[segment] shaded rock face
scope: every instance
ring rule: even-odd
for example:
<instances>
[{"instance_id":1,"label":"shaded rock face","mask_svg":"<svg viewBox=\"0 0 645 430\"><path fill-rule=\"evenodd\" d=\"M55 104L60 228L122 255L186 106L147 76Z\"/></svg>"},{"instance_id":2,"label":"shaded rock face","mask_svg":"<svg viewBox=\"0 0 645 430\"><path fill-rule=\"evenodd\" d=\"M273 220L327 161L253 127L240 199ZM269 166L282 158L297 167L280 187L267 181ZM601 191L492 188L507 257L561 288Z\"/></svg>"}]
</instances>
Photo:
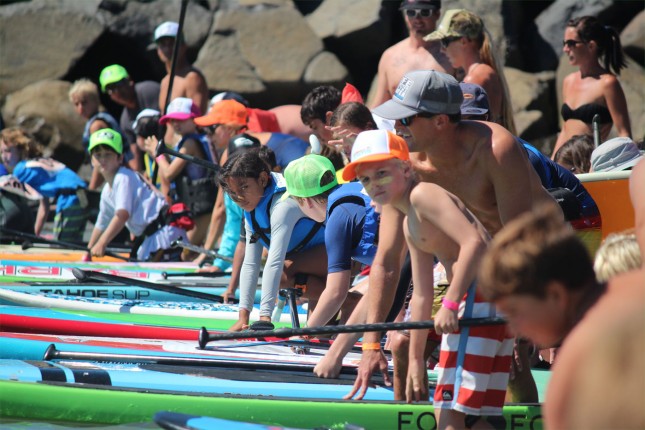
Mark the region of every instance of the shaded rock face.
<instances>
[{"instance_id":1,"label":"shaded rock face","mask_svg":"<svg viewBox=\"0 0 645 430\"><path fill-rule=\"evenodd\" d=\"M345 82L352 82L365 97L373 83L381 54L386 48L408 36L397 0L192 0L187 5L184 31L188 57L205 75L211 94L226 90L241 92L255 107L267 108L284 104L299 104L311 89L319 85L334 85L341 89ZM124 65L135 82L149 79L158 81L167 73L158 58L153 39L154 28L163 21L178 21L181 2L164 0L38 0L15 2L5 0L0 8L0 102L6 125L21 123L37 129L39 137L54 155L74 168L83 157L79 139L84 123L67 100L67 88L75 80L85 76L96 82L103 67L116 63ZM634 137L639 139L645 132L645 89L643 65L645 54L645 17L643 1L593 0L534 0L527 2L496 0L443 0L443 9L466 8L480 15L491 35L496 51L504 61L517 123L521 136L542 143L547 153L559 129L561 80L567 69L561 58L562 36L567 19L585 14L595 14L604 22L621 31L621 39L630 58L629 67L620 78L627 97ZM101 102L117 118L121 108L102 93Z\"/></svg>"}]
</instances>

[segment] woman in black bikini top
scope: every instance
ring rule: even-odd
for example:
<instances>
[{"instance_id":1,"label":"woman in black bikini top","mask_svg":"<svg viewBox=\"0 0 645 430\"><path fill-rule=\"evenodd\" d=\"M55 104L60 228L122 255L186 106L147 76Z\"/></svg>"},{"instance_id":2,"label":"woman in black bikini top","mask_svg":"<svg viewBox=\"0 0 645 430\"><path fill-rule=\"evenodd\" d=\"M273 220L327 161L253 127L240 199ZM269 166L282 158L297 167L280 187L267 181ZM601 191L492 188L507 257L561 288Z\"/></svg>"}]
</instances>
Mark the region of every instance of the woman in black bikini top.
<instances>
[{"instance_id":1,"label":"woman in black bikini top","mask_svg":"<svg viewBox=\"0 0 645 430\"><path fill-rule=\"evenodd\" d=\"M553 151L553 155L568 140L574 135L593 134L592 122L595 115L599 115L600 131L600 142L606 140L613 125L619 136L631 137L631 127L624 93L616 77L625 64L619 37L615 30L601 24L595 17L586 16L569 20L564 32L563 51L568 57L570 64L578 66L579 70L568 75L563 82L563 104L561 108L561 114L564 122Z\"/></svg>"}]
</instances>

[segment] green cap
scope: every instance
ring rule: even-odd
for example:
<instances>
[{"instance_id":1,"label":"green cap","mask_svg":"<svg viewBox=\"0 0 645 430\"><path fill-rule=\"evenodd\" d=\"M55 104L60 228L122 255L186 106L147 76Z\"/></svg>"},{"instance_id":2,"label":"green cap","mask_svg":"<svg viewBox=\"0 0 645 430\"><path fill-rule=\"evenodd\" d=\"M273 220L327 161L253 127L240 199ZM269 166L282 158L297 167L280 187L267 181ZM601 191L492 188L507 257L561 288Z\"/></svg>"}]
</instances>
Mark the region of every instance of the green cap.
<instances>
[{"instance_id":1,"label":"green cap","mask_svg":"<svg viewBox=\"0 0 645 430\"><path fill-rule=\"evenodd\" d=\"M100 145L104 145L108 146L114 150L119 154L122 154L123 150L123 146L121 134L116 131L109 128L98 130L91 134L89 144L88 151L91 152L93 148Z\"/></svg>"},{"instance_id":2,"label":"green cap","mask_svg":"<svg viewBox=\"0 0 645 430\"><path fill-rule=\"evenodd\" d=\"M126 70L123 66L117 64L113 64L104 68L101 72L99 79L101 86L102 92L106 92L106 87L111 84L118 82L124 79L129 78L129 76Z\"/></svg>"},{"instance_id":3,"label":"green cap","mask_svg":"<svg viewBox=\"0 0 645 430\"><path fill-rule=\"evenodd\" d=\"M336 171L331 161L322 155L310 154L295 160L288 164L284 172L284 176L287 186L287 194L292 196L305 198L317 196L334 187L338 184L336 177ZM320 184L322 176L329 171L333 177L333 181L328 184L321 186Z\"/></svg>"}]
</instances>

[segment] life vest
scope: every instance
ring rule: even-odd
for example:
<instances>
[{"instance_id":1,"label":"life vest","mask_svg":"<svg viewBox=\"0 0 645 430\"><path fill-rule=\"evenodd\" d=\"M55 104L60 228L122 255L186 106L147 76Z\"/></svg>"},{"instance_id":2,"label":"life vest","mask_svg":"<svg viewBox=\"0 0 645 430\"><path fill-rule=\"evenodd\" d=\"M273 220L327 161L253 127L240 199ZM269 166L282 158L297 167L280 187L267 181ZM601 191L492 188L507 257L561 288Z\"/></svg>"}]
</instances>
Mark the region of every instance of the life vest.
<instances>
[{"instance_id":1,"label":"life vest","mask_svg":"<svg viewBox=\"0 0 645 430\"><path fill-rule=\"evenodd\" d=\"M327 206L327 213L326 218L328 219L332 212L338 205L351 202L363 206L365 210L362 235L358 245L353 248L351 256L354 260L366 265L371 265L376 251L380 215L375 212L371 204L371 198L368 196L363 187L359 182L351 182L341 185L329 195Z\"/></svg>"},{"instance_id":2,"label":"life vest","mask_svg":"<svg viewBox=\"0 0 645 430\"><path fill-rule=\"evenodd\" d=\"M207 213L211 213L216 199L218 189L215 171L189 163L182 171L174 181L177 199L187 205L194 217ZM182 138L176 146L174 150L179 151L187 139L192 139L200 143L203 152L206 160L215 163L214 158L210 148L210 144L206 135L194 134L188 134Z\"/></svg>"},{"instance_id":3,"label":"life vest","mask_svg":"<svg viewBox=\"0 0 645 430\"><path fill-rule=\"evenodd\" d=\"M271 217L270 210L274 197L279 198L286 190L286 183L282 174L271 173L271 178L257 207L251 212L244 211L245 220L252 233L249 243L254 243L260 241L265 248L269 249L270 245L271 225ZM322 223L318 223L309 218L301 218L295 225L290 238L287 253L295 253L314 245L324 243L324 227Z\"/></svg>"}]
</instances>

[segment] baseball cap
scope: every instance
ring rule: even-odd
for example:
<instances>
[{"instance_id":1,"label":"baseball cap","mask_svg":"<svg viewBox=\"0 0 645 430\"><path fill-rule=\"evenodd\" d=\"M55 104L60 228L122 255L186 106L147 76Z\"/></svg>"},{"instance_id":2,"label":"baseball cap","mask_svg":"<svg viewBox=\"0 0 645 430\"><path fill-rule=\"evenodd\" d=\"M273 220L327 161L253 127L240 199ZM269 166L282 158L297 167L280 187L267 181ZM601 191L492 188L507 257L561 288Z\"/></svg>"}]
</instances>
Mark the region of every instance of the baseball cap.
<instances>
[{"instance_id":1,"label":"baseball cap","mask_svg":"<svg viewBox=\"0 0 645 430\"><path fill-rule=\"evenodd\" d=\"M633 140L627 137L616 137L603 143L593 150L591 157L591 172L602 172L627 170L636 165L644 156L644 152L639 150Z\"/></svg>"},{"instance_id":2,"label":"baseball cap","mask_svg":"<svg viewBox=\"0 0 645 430\"><path fill-rule=\"evenodd\" d=\"M386 119L397 120L415 115L421 112L436 114L455 114L460 112L463 95L458 83L455 78L447 74L433 70L420 70L406 73L400 81L392 98L379 106L373 109L374 113Z\"/></svg>"},{"instance_id":3,"label":"baseball cap","mask_svg":"<svg viewBox=\"0 0 645 430\"><path fill-rule=\"evenodd\" d=\"M471 83L461 82L460 85L463 95L463 101L461 107L461 115L486 115L489 111L489 103L487 94L483 87L479 85Z\"/></svg>"},{"instance_id":4,"label":"baseball cap","mask_svg":"<svg viewBox=\"0 0 645 430\"><path fill-rule=\"evenodd\" d=\"M167 123L170 119L185 120L192 118L196 118L202 114L198 106L194 103L192 99L184 97L177 97L171 101L167 108L167 113L159 119L159 123L163 125Z\"/></svg>"},{"instance_id":5,"label":"baseball cap","mask_svg":"<svg viewBox=\"0 0 645 430\"><path fill-rule=\"evenodd\" d=\"M207 126L217 124L224 124L244 126L247 125L248 119L248 115L247 108L242 104L234 100L222 100L213 105L207 115L195 118L195 123L199 126Z\"/></svg>"},{"instance_id":6,"label":"baseball cap","mask_svg":"<svg viewBox=\"0 0 645 430\"><path fill-rule=\"evenodd\" d=\"M234 154L240 150L250 149L256 147L262 146L260 140L253 136L246 133L241 133L230 138L228 145L228 155L229 159Z\"/></svg>"},{"instance_id":7,"label":"baseball cap","mask_svg":"<svg viewBox=\"0 0 645 430\"><path fill-rule=\"evenodd\" d=\"M326 157L315 154L308 154L289 163L284 171L284 177L286 182L287 190L286 195L305 198L310 197L317 196L338 185L335 168L330 160ZM323 176L327 172L331 173L333 179L330 183L321 186L320 183Z\"/></svg>"},{"instance_id":8,"label":"baseball cap","mask_svg":"<svg viewBox=\"0 0 645 430\"><path fill-rule=\"evenodd\" d=\"M484 31L484 24L480 17L469 11L464 9L451 9L446 11L435 31L423 37L425 41L432 41L439 40L450 37L467 37L473 39L479 36Z\"/></svg>"},{"instance_id":9,"label":"baseball cap","mask_svg":"<svg viewBox=\"0 0 645 430\"><path fill-rule=\"evenodd\" d=\"M136 134L137 130L138 126L139 126L142 119L147 118L159 117L161 114L158 110L147 108L141 111L136 117L134 122L132 123L132 127Z\"/></svg>"},{"instance_id":10,"label":"baseball cap","mask_svg":"<svg viewBox=\"0 0 645 430\"><path fill-rule=\"evenodd\" d=\"M397 158L403 160L409 160L409 150L407 144L403 138L391 132L383 130L370 130L359 133L352 147L351 162L344 167L342 175L344 180L349 181L353 180L356 176L356 167L360 164L387 160Z\"/></svg>"},{"instance_id":11,"label":"baseball cap","mask_svg":"<svg viewBox=\"0 0 645 430\"><path fill-rule=\"evenodd\" d=\"M170 21L167 21L157 26L154 32L154 40L155 42L162 38L167 37L176 38L178 33L179 27L178 23Z\"/></svg>"},{"instance_id":12,"label":"baseball cap","mask_svg":"<svg viewBox=\"0 0 645 430\"><path fill-rule=\"evenodd\" d=\"M104 68L101 72L99 79L101 87L102 92L106 92L106 87L111 84L121 81L124 79L129 78L129 76L126 70L123 66L117 64L113 64Z\"/></svg>"},{"instance_id":13,"label":"baseball cap","mask_svg":"<svg viewBox=\"0 0 645 430\"><path fill-rule=\"evenodd\" d=\"M402 0L399 10L416 9L441 9L441 0Z\"/></svg>"},{"instance_id":14,"label":"baseball cap","mask_svg":"<svg viewBox=\"0 0 645 430\"><path fill-rule=\"evenodd\" d=\"M215 95L210 99L209 103L209 107L220 101L225 100L233 100L237 101L247 107L251 107L250 106L249 102L240 94L236 92L230 91L224 91L226 92L221 92Z\"/></svg>"},{"instance_id":15,"label":"baseball cap","mask_svg":"<svg viewBox=\"0 0 645 430\"><path fill-rule=\"evenodd\" d=\"M119 154L123 154L123 144L121 135L116 131L109 128L98 130L91 134L88 149L89 153L96 147L100 145L104 145L108 146L114 150Z\"/></svg>"}]
</instances>

